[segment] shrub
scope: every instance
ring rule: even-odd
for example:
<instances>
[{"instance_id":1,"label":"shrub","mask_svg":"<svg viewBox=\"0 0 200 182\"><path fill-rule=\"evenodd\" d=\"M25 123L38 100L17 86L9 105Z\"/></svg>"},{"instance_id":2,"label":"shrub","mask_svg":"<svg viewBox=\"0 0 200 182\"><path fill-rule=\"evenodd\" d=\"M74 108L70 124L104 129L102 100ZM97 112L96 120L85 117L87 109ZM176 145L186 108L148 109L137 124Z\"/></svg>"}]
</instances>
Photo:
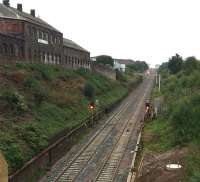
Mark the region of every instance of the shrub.
<instances>
[{"instance_id":1,"label":"shrub","mask_svg":"<svg viewBox=\"0 0 200 182\"><path fill-rule=\"evenodd\" d=\"M38 152L48 145L48 141L47 137L44 133L44 130L43 130L39 127L38 126L33 124L33 123L29 124L28 124L23 127L23 131L21 136L27 143L34 152L36 153Z\"/></svg>"},{"instance_id":2,"label":"shrub","mask_svg":"<svg viewBox=\"0 0 200 182\"><path fill-rule=\"evenodd\" d=\"M35 87L32 91L35 99L36 104L39 105L48 98L48 90L46 89L42 86L37 86L39 87Z\"/></svg>"},{"instance_id":3,"label":"shrub","mask_svg":"<svg viewBox=\"0 0 200 182\"><path fill-rule=\"evenodd\" d=\"M24 112L28 111L28 107L23 96L18 93L17 91L8 90L6 91L2 94L2 98L6 101L7 101L9 107L13 110L19 112Z\"/></svg>"},{"instance_id":4,"label":"shrub","mask_svg":"<svg viewBox=\"0 0 200 182\"><path fill-rule=\"evenodd\" d=\"M14 138L13 138L9 135L5 133L1 133L0 140L0 150L2 150L5 155L5 157L8 162L9 166L9 170L15 169L21 167L23 163L23 158L22 151L19 145L16 143Z\"/></svg>"},{"instance_id":5,"label":"shrub","mask_svg":"<svg viewBox=\"0 0 200 182\"><path fill-rule=\"evenodd\" d=\"M200 100L200 94L197 94L190 97L186 97L182 99L175 105L174 110L172 110L171 117L172 122L173 120L174 129L175 127L175 132L177 136L177 142L181 144L187 142L189 142L194 139L200 137L200 124L199 126L200 110L199 106Z\"/></svg>"},{"instance_id":6,"label":"shrub","mask_svg":"<svg viewBox=\"0 0 200 182\"><path fill-rule=\"evenodd\" d=\"M116 79L122 82L127 82L127 78L125 77L123 73L118 70L116 70Z\"/></svg>"},{"instance_id":7,"label":"shrub","mask_svg":"<svg viewBox=\"0 0 200 182\"><path fill-rule=\"evenodd\" d=\"M95 96L95 91L92 85L88 82L85 84L84 90L84 94L87 98L88 96L88 100L89 98L90 100L94 98Z\"/></svg>"}]
</instances>

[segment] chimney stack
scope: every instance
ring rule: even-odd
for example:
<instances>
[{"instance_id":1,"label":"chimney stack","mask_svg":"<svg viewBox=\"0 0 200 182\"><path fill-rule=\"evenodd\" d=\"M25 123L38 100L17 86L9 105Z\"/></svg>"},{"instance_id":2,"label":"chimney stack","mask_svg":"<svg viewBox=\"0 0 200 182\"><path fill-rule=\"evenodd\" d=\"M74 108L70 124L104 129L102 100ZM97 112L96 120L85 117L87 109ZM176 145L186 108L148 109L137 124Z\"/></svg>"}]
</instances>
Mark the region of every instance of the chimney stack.
<instances>
[{"instance_id":1,"label":"chimney stack","mask_svg":"<svg viewBox=\"0 0 200 182\"><path fill-rule=\"evenodd\" d=\"M17 10L21 12L23 11L22 4L17 4Z\"/></svg>"},{"instance_id":2,"label":"chimney stack","mask_svg":"<svg viewBox=\"0 0 200 182\"><path fill-rule=\"evenodd\" d=\"M3 5L7 6L8 8L10 5L10 4L9 0L3 0Z\"/></svg>"},{"instance_id":3,"label":"chimney stack","mask_svg":"<svg viewBox=\"0 0 200 182\"><path fill-rule=\"evenodd\" d=\"M32 9L31 8L30 13L34 18L35 16L35 11L36 10Z\"/></svg>"}]
</instances>

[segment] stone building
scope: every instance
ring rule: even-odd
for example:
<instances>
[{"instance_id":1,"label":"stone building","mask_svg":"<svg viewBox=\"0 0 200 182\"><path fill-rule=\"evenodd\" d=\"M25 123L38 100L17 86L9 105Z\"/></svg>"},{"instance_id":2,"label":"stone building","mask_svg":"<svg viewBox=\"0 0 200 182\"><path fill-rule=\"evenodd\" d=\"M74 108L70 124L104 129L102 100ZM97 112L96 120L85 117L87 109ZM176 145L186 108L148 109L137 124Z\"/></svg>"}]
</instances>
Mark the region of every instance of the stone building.
<instances>
[{"instance_id":1,"label":"stone building","mask_svg":"<svg viewBox=\"0 0 200 182\"><path fill-rule=\"evenodd\" d=\"M66 63L72 67L76 67L81 65L88 68L89 56L88 57L89 52L85 50L73 42L66 39L63 45L63 34L58 30L41 19L37 17L34 9L30 9L30 14L23 12L23 8L22 4L17 4L17 8L10 7L9 0L3 0L3 4L0 4L0 49L2 46L2 51L0 51L0 62L5 61L9 62L12 59L18 60L26 62L37 63L54 64L65 65Z\"/></svg>"}]
</instances>

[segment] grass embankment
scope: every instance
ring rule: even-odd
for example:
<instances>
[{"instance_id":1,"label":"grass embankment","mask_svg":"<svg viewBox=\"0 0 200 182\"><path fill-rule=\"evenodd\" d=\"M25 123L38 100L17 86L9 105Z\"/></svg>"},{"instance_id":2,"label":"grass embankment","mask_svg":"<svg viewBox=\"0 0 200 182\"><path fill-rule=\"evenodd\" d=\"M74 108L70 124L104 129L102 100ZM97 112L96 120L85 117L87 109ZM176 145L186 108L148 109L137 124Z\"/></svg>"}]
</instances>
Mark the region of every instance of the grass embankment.
<instances>
[{"instance_id":1,"label":"grass embankment","mask_svg":"<svg viewBox=\"0 0 200 182\"><path fill-rule=\"evenodd\" d=\"M144 147L145 145L145 150L149 150L161 153L163 153L175 147L187 147L189 151L184 159L186 169L185 180L187 182L195 182L200 181L200 121L199 123L200 115L200 74L199 67L197 67L189 72L183 70L175 75L166 74L162 76L161 89L162 87L161 93L158 93L157 88L155 88L152 94L153 97L161 96L162 95L164 99L161 109L161 113L159 114L158 118L146 124L144 132L144 136L148 136L149 140L145 140Z\"/></svg>"},{"instance_id":2,"label":"grass embankment","mask_svg":"<svg viewBox=\"0 0 200 182\"><path fill-rule=\"evenodd\" d=\"M67 70L49 65L23 64L19 64L0 67L0 126L0 150L2 150L8 162L10 173L23 166L23 164L37 154L46 147L47 147L51 138L64 129L70 129L78 124L90 115L88 108L89 101L84 95L84 88L87 82L93 87L96 93L96 97L100 102L100 107L108 106L109 105L128 93L128 87L124 87L120 82L110 80L103 76L82 69L74 71L72 70ZM135 78L134 82L138 82L138 78Z\"/></svg>"}]
</instances>

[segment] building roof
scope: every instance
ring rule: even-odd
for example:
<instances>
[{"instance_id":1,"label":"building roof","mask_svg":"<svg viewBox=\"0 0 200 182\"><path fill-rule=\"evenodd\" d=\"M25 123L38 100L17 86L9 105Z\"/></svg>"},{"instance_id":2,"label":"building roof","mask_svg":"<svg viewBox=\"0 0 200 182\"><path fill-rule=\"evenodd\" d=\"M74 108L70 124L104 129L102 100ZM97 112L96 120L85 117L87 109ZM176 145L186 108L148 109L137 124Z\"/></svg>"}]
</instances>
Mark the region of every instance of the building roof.
<instances>
[{"instance_id":1,"label":"building roof","mask_svg":"<svg viewBox=\"0 0 200 182\"><path fill-rule=\"evenodd\" d=\"M88 52L88 51L77 44L71 40L64 38L63 39L63 45L66 47L72 48L78 50L85 51L83 52Z\"/></svg>"},{"instance_id":2,"label":"building roof","mask_svg":"<svg viewBox=\"0 0 200 182\"><path fill-rule=\"evenodd\" d=\"M59 31L55 28L44 21L38 17L35 17L27 13L23 12L20 11L15 8L11 7L8 7L0 3L0 18L3 18L14 19L26 21L31 23L39 25L57 32L61 32Z\"/></svg>"},{"instance_id":3,"label":"building roof","mask_svg":"<svg viewBox=\"0 0 200 182\"><path fill-rule=\"evenodd\" d=\"M130 64L134 64L134 61L130 59L113 59L116 61L121 64L130 65Z\"/></svg>"}]
</instances>

